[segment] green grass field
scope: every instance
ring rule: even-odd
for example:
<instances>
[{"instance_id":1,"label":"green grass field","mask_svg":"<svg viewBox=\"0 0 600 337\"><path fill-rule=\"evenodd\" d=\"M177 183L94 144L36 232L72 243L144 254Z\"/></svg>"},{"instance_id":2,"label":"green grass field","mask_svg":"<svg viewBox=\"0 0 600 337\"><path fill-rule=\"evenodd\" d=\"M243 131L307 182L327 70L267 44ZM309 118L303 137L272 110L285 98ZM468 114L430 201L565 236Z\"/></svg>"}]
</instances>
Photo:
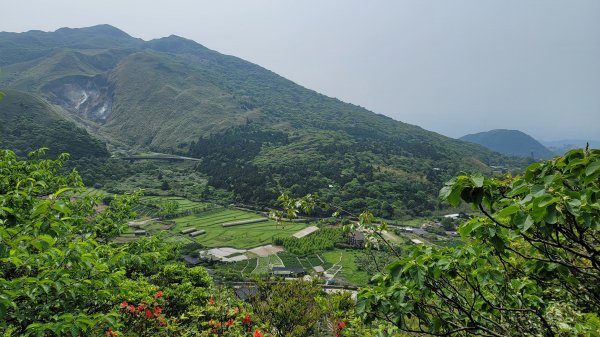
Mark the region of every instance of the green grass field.
<instances>
[{"instance_id":1,"label":"green grass field","mask_svg":"<svg viewBox=\"0 0 600 337\"><path fill-rule=\"evenodd\" d=\"M357 270L356 259L356 254L362 254L362 251L357 251L336 249L336 250L324 252L321 255L325 261L333 265L341 265L342 269L334 278L344 280L356 285L365 285L368 283L370 276L366 272Z\"/></svg>"},{"instance_id":2,"label":"green grass field","mask_svg":"<svg viewBox=\"0 0 600 337\"><path fill-rule=\"evenodd\" d=\"M211 204L204 202L199 202L193 201L180 197L171 196L167 197L163 196L145 196L140 198L140 204L146 204L159 205L164 202L169 201L173 201L177 202L178 206L179 206L177 210L178 212L196 208L199 207L209 207Z\"/></svg>"},{"instance_id":3,"label":"green grass field","mask_svg":"<svg viewBox=\"0 0 600 337\"><path fill-rule=\"evenodd\" d=\"M228 222L258 218L263 216L250 212L233 209L222 209L211 211L202 214L192 215L174 219L176 226L172 229L172 233L181 236L179 233L183 230L189 228L193 228L206 230L206 234L201 235L194 238L185 237L204 245L208 247L218 247L251 248L271 243L273 235L291 236L294 233L306 227L306 224L293 224L287 223L283 228L273 221L269 221L223 228L222 224Z\"/></svg>"}]
</instances>

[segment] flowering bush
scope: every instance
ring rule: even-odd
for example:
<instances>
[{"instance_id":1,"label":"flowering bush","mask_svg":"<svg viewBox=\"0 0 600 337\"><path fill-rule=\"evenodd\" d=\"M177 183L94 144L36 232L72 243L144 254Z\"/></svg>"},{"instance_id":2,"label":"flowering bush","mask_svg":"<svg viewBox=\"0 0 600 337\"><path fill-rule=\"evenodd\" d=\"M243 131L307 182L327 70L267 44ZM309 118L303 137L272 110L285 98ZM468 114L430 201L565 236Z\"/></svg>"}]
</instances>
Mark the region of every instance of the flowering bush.
<instances>
[{"instance_id":1,"label":"flowering bush","mask_svg":"<svg viewBox=\"0 0 600 337\"><path fill-rule=\"evenodd\" d=\"M167 321L163 313L163 308L165 303L162 291L157 291L152 299L139 302L137 305L124 301L119 305L120 311L120 315L118 324L121 328L120 332L128 336L143 336L156 335L162 327L167 326ZM113 330L113 327L109 327L106 335L110 337L118 336L119 332Z\"/></svg>"},{"instance_id":2,"label":"flowering bush","mask_svg":"<svg viewBox=\"0 0 600 337\"><path fill-rule=\"evenodd\" d=\"M224 292L222 298L218 299L212 296L208 299L205 314L209 319L207 325L211 336L223 336L240 337L244 336L261 337L266 337L261 330L256 327L252 319L252 316L244 304L227 296Z\"/></svg>"}]
</instances>

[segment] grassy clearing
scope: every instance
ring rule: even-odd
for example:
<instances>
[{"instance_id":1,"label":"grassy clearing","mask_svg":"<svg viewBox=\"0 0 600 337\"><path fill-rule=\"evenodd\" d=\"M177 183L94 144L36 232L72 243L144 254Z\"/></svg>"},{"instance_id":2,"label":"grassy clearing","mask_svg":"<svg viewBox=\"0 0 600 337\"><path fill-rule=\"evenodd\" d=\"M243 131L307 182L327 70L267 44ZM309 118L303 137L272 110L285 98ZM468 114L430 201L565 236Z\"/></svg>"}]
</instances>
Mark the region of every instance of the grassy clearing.
<instances>
[{"instance_id":1,"label":"grassy clearing","mask_svg":"<svg viewBox=\"0 0 600 337\"><path fill-rule=\"evenodd\" d=\"M356 260L356 256L363 253L361 251L343 250L338 249L338 250L329 251L322 254L323 259L327 262L333 265L339 264L342 268L341 271L336 276L336 278L341 279L353 284L360 285L365 285L368 283L370 276L365 272L357 270Z\"/></svg>"}]
</instances>

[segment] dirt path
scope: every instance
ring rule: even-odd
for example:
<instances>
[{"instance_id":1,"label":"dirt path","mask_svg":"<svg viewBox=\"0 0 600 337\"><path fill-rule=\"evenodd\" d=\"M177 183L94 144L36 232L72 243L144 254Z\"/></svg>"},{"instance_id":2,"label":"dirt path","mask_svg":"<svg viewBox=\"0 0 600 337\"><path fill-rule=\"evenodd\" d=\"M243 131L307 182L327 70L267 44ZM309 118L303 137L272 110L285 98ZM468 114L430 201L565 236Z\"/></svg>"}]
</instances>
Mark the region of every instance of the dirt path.
<instances>
[{"instance_id":1,"label":"dirt path","mask_svg":"<svg viewBox=\"0 0 600 337\"><path fill-rule=\"evenodd\" d=\"M158 218L152 218L150 219L143 220L137 221L132 221L128 222L128 225L133 225L133 226L137 225L141 225L146 224L146 223L152 221L160 219Z\"/></svg>"}]
</instances>

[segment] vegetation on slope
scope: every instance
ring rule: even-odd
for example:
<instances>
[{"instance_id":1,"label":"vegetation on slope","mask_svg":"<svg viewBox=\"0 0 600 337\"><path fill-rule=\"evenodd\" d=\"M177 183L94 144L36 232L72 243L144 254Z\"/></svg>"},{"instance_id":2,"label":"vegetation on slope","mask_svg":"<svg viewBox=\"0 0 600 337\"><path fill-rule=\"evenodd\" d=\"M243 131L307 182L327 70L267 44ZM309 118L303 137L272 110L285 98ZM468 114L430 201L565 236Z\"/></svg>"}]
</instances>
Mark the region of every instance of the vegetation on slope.
<instances>
[{"instance_id":1,"label":"vegetation on slope","mask_svg":"<svg viewBox=\"0 0 600 337\"><path fill-rule=\"evenodd\" d=\"M386 224L373 224L373 215L369 212L362 213L349 229L364 229L370 246L376 240L385 245L394 258L383 273L376 274L369 285L358 292L357 313L367 321L382 319L396 326L399 330L416 335L451 336L597 336L600 332L600 282L600 244L598 240L600 229L600 149L576 149L549 161L534 163L527 168L523 176L507 177L501 180L485 177L479 173L459 176L447 182L440 192L442 198L454 205L464 202L481 211L481 216L459 225L458 231L464 241L462 245L441 247L419 244L397 250L385 237ZM311 196L294 199L286 196L281 198L285 207L283 214L296 214L315 207L315 198Z\"/></svg>"},{"instance_id":2,"label":"vegetation on slope","mask_svg":"<svg viewBox=\"0 0 600 337\"><path fill-rule=\"evenodd\" d=\"M4 147L14 148L17 154L22 157L41 147L48 147L50 155L56 156L61 153L69 152L74 158L90 157L107 158L109 154L104 144L88 134L86 130L66 120L50 105L41 99L33 95L13 90L5 90L6 96L0 103L0 143Z\"/></svg>"},{"instance_id":3,"label":"vegetation on slope","mask_svg":"<svg viewBox=\"0 0 600 337\"><path fill-rule=\"evenodd\" d=\"M431 212L441 208L435 196L443 181L462 171L487 171L490 164L522 165L518 160L509 160L480 146L452 139L371 112L363 108L321 95L249 62L212 51L192 41L174 36L146 42L130 37L108 25L76 30L65 29L50 33L31 32L19 34L0 34L0 40L9 55L23 53L23 59L9 58L0 75L0 84L38 94L70 113L70 117L107 142L111 149L141 149L181 154L203 159L197 168L200 173L208 175L209 185L218 190L233 192L235 201L268 206L282 190L300 193L316 191L354 212L369 208L381 216L394 217Z\"/></svg>"}]
</instances>

